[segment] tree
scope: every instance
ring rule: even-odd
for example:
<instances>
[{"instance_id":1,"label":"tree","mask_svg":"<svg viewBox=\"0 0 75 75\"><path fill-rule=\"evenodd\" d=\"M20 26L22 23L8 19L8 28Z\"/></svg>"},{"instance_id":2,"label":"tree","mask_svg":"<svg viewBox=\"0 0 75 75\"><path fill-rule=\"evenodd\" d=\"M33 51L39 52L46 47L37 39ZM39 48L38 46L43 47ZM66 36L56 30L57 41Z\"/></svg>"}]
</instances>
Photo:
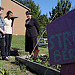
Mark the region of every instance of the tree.
<instances>
[{"instance_id":1,"label":"tree","mask_svg":"<svg viewBox=\"0 0 75 75\"><path fill-rule=\"evenodd\" d=\"M41 14L41 11L39 11L39 4L37 5L33 2L35 1L29 0L15 0L21 3L31 9L32 13L33 13L33 17L38 19Z\"/></svg>"},{"instance_id":2,"label":"tree","mask_svg":"<svg viewBox=\"0 0 75 75\"><path fill-rule=\"evenodd\" d=\"M59 17L63 15L69 11L70 11L71 6L71 2L68 0L59 0L61 1L58 0L57 6L54 7L56 8L52 8L52 12L53 13L49 12L50 16L50 21L56 13L57 13L56 17L52 20L54 20Z\"/></svg>"},{"instance_id":3,"label":"tree","mask_svg":"<svg viewBox=\"0 0 75 75\"><path fill-rule=\"evenodd\" d=\"M45 14L41 15L40 14L39 20L41 29L41 33L43 33L44 29L46 29L46 25L50 23L49 20L49 18L47 18L47 12L45 16ZM43 37L47 37L47 32L45 32L43 36Z\"/></svg>"}]
</instances>

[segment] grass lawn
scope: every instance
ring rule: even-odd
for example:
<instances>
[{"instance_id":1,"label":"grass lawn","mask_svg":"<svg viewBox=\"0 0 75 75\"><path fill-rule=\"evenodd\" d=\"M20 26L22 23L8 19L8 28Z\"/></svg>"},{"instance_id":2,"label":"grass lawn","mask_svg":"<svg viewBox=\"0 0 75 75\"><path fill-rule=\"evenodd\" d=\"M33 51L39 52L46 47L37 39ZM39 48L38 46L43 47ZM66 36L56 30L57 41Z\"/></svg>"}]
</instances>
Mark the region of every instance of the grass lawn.
<instances>
[{"instance_id":1,"label":"grass lawn","mask_svg":"<svg viewBox=\"0 0 75 75\"><path fill-rule=\"evenodd\" d=\"M26 69L26 66L20 64L18 65L17 65L14 57L13 59L11 58L10 57L9 61L0 60L0 75L37 75L31 72ZM5 72L6 70L6 74L4 74ZM1 74L2 71L3 74ZM0 58L1 60L1 56Z\"/></svg>"},{"instance_id":2,"label":"grass lawn","mask_svg":"<svg viewBox=\"0 0 75 75\"><path fill-rule=\"evenodd\" d=\"M23 35L13 35L12 40L12 47L23 49L25 50L25 36ZM41 47L39 47L39 51L40 49L39 54L45 54L49 55L48 50L48 48L46 48L43 46Z\"/></svg>"},{"instance_id":3,"label":"grass lawn","mask_svg":"<svg viewBox=\"0 0 75 75\"><path fill-rule=\"evenodd\" d=\"M1 60L1 56L0 59L0 72L5 73L3 72L6 71L7 75L37 75L31 72L26 69L26 66L18 64L20 65L17 65L14 57L12 60L12 58L8 59L10 60L8 61ZM13 35L12 39L12 43L11 46L17 48L23 49L24 51L25 47L25 36L21 35L16 35L18 36L14 35ZM39 46L39 51L40 49L39 54L48 54L49 56L48 52L48 48L40 47ZM24 52L20 50L19 54L20 52L20 55L22 55L29 54L25 52L24 54ZM1 75L3 74L0 73L0 74ZM8 74L9 73L11 74Z\"/></svg>"},{"instance_id":4,"label":"grass lawn","mask_svg":"<svg viewBox=\"0 0 75 75\"><path fill-rule=\"evenodd\" d=\"M12 42L11 46L16 48L25 49L25 36L23 35L13 35L12 38Z\"/></svg>"}]
</instances>

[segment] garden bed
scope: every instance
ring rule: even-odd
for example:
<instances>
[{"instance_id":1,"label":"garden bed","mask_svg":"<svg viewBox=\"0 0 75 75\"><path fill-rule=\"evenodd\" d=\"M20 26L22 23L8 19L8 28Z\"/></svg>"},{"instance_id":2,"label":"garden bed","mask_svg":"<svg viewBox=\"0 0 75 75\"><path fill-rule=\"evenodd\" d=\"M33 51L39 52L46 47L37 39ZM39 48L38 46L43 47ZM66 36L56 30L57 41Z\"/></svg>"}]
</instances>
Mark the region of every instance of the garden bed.
<instances>
[{"instance_id":1,"label":"garden bed","mask_svg":"<svg viewBox=\"0 0 75 75\"><path fill-rule=\"evenodd\" d=\"M45 66L47 65L45 64L46 65L41 65L44 63L39 64L37 60L37 64L35 60L33 63L33 61L26 59L25 60L26 56L20 57L21 56L16 56L15 59L17 61L22 64L23 64L27 67L32 71L38 74L39 75L60 75L60 71L57 70L50 67L46 67L50 65ZM41 61L40 59L39 61Z\"/></svg>"}]
</instances>

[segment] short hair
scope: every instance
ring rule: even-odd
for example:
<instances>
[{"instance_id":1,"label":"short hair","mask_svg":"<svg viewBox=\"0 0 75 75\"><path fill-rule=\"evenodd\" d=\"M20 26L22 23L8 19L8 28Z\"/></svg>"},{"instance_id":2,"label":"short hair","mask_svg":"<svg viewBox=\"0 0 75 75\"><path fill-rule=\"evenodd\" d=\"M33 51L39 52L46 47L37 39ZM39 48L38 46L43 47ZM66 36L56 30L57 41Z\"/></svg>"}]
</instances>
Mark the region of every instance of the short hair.
<instances>
[{"instance_id":1,"label":"short hair","mask_svg":"<svg viewBox=\"0 0 75 75\"><path fill-rule=\"evenodd\" d=\"M0 11L3 10L5 9L2 7L0 7Z\"/></svg>"}]
</instances>

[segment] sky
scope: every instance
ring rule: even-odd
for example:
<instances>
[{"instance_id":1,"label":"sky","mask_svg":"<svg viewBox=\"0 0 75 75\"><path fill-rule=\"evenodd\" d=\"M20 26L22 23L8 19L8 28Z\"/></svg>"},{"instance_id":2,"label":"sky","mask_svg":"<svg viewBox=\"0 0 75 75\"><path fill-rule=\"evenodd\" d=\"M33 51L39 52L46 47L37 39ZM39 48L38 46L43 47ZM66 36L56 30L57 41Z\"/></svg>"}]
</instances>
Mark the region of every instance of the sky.
<instances>
[{"instance_id":1,"label":"sky","mask_svg":"<svg viewBox=\"0 0 75 75\"><path fill-rule=\"evenodd\" d=\"M1 5L1 0L0 1L0 7Z\"/></svg>"},{"instance_id":2,"label":"sky","mask_svg":"<svg viewBox=\"0 0 75 75\"><path fill-rule=\"evenodd\" d=\"M54 8L57 4L58 0L33 0L37 6L39 3L40 11L41 9L41 14L46 14L47 13L49 17L49 11L52 11L52 6ZM73 8L74 6L75 8L75 0L70 0Z\"/></svg>"}]
</instances>

